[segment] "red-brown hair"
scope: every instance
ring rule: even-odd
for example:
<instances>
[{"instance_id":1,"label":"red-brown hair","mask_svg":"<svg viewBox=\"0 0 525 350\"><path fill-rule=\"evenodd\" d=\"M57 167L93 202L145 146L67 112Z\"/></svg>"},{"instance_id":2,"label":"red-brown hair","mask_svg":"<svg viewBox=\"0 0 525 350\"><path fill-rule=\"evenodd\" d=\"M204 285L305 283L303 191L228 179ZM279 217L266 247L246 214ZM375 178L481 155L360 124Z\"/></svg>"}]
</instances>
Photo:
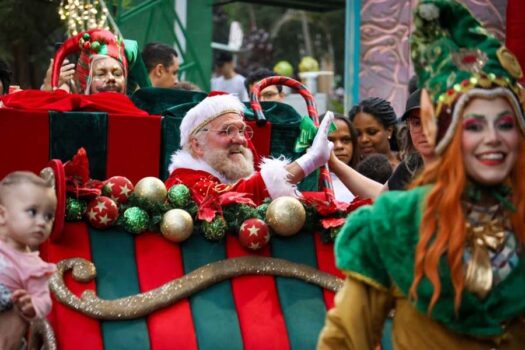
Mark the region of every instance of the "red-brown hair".
<instances>
[{"instance_id":1,"label":"red-brown hair","mask_svg":"<svg viewBox=\"0 0 525 350\"><path fill-rule=\"evenodd\" d=\"M427 197L420 230L420 239L416 248L414 272L414 279L409 292L409 296L412 300L417 299L417 288L423 277L428 278L434 288L428 309L429 314L439 298L442 286L439 277L438 264L442 255L447 253L447 261L451 271L452 282L455 293L454 303L456 311L459 310L464 283L464 277L463 256L466 237L465 218L461 204L461 200L466 184L466 177L463 160L461 143L463 127L460 121L454 136L449 145L440 158L425 168L422 174L412 183L411 187L427 184L434 184ZM517 210L511 214L511 220L516 237L520 242L525 243L525 181L520 181L518 171L525 168L525 139L521 133L516 163L510 174L511 185L513 190L512 200Z\"/></svg>"}]
</instances>

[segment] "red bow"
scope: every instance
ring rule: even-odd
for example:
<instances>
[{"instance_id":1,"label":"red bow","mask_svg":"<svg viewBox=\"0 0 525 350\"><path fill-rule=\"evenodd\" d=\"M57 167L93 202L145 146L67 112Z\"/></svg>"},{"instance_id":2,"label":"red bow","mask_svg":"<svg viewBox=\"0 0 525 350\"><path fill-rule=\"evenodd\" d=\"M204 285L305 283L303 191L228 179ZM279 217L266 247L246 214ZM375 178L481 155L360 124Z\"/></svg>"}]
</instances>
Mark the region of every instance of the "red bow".
<instances>
[{"instance_id":1,"label":"red bow","mask_svg":"<svg viewBox=\"0 0 525 350\"><path fill-rule=\"evenodd\" d=\"M245 204L249 206L256 207L255 203L248 197L250 195L247 193L242 193L238 192L228 191L217 196L215 195L210 195L204 199L202 203L199 207L197 215L199 220L204 220L208 222L212 222L218 212L222 216L222 206L230 204Z\"/></svg>"},{"instance_id":2,"label":"red bow","mask_svg":"<svg viewBox=\"0 0 525 350\"><path fill-rule=\"evenodd\" d=\"M84 148L80 148L72 159L64 164L64 169L66 180L66 192L70 195L76 198L91 199L100 195L103 184L101 181L89 179L89 163L86 151Z\"/></svg>"}]
</instances>

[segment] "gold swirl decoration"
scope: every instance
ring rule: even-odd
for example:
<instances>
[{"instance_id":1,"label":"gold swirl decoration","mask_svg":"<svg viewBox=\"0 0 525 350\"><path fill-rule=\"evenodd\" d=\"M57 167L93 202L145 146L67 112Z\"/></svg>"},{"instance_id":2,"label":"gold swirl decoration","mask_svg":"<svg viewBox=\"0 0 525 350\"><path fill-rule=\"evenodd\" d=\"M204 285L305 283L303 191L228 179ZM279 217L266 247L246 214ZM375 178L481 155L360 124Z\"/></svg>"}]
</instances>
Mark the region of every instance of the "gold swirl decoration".
<instances>
[{"instance_id":1,"label":"gold swirl decoration","mask_svg":"<svg viewBox=\"0 0 525 350\"><path fill-rule=\"evenodd\" d=\"M178 301L219 282L238 276L249 274L262 275L270 275L300 279L306 282L317 285L331 291L337 291L342 287L343 281L337 277L308 266L276 258L252 256L245 256L237 258L223 260L205 265L179 278L169 282L151 291L113 300L104 300L97 297L94 291L90 290L84 291L80 298L73 294L65 285L64 278L66 271L72 270L73 277L78 281L85 282L92 280L96 275L95 266L87 260L80 258L65 259L57 264L57 272L50 278L50 287L55 296L61 303L93 318L103 320L118 320L133 319L143 317L157 310L173 304Z\"/></svg>"},{"instance_id":2,"label":"gold swirl decoration","mask_svg":"<svg viewBox=\"0 0 525 350\"><path fill-rule=\"evenodd\" d=\"M33 349L56 350L57 348L55 335L52 328L46 319L39 319L31 323L29 339L28 345L27 349Z\"/></svg>"}]
</instances>

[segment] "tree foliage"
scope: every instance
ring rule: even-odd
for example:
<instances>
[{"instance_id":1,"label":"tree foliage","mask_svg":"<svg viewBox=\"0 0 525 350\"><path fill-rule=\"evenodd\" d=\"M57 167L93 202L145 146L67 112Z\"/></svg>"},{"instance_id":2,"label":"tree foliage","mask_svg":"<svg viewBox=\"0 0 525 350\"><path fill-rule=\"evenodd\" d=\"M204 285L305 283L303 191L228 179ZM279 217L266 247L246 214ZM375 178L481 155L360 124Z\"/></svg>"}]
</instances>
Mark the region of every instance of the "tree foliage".
<instances>
[{"instance_id":1,"label":"tree foliage","mask_svg":"<svg viewBox=\"0 0 525 350\"><path fill-rule=\"evenodd\" d=\"M23 88L38 88L41 84L50 59L54 53L54 42L63 41L65 30L58 17L58 10L59 1L41 0L0 0L0 57L8 63L13 73L13 84L19 84Z\"/></svg>"}]
</instances>

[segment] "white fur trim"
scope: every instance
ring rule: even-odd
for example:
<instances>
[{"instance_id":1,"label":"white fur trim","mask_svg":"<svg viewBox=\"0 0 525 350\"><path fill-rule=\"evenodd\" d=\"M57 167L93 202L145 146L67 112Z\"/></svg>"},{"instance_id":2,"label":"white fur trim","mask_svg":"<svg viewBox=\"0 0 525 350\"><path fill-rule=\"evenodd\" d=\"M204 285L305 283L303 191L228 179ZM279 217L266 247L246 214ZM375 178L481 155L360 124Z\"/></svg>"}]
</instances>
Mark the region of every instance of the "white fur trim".
<instances>
[{"instance_id":1,"label":"white fur trim","mask_svg":"<svg viewBox=\"0 0 525 350\"><path fill-rule=\"evenodd\" d=\"M200 129L216 118L226 113L232 112L236 112L240 115L243 115L244 105L236 96L230 95L215 95L217 96L207 97L187 112L180 125L180 143L181 147L187 144L193 131L199 128Z\"/></svg>"},{"instance_id":2,"label":"white fur trim","mask_svg":"<svg viewBox=\"0 0 525 350\"><path fill-rule=\"evenodd\" d=\"M283 156L278 157L280 158L262 158L260 165L260 170L261 176L272 199L284 196L301 197L295 185L289 182L289 172L284 168L291 162Z\"/></svg>"},{"instance_id":3,"label":"white fur trim","mask_svg":"<svg viewBox=\"0 0 525 350\"><path fill-rule=\"evenodd\" d=\"M506 97L514 111L519 126L523 134L525 135L525 122L520 105L515 95L507 88L497 87L499 88L489 89L473 88L466 93L460 96L455 104L451 122L444 136L436 146L434 151L438 154L442 154L452 139L458 124L460 117L462 117L464 109L470 100L476 97L488 99L500 96L502 97Z\"/></svg>"},{"instance_id":4,"label":"white fur trim","mask_svg":"<svg viewBox=\"0 0 525 350\"><path fill-rule=\"evenodd\" d=\"M188 152L184 150L180 150L173 153L171 157L171 162L168 169L170 174L176 169L183 168L187 169L204 171L216 177L223 183L230 184L231 182L229 181L222 175L214 169L207 163L204 160L195 158Z\"/></svg>"}]
</instances>

